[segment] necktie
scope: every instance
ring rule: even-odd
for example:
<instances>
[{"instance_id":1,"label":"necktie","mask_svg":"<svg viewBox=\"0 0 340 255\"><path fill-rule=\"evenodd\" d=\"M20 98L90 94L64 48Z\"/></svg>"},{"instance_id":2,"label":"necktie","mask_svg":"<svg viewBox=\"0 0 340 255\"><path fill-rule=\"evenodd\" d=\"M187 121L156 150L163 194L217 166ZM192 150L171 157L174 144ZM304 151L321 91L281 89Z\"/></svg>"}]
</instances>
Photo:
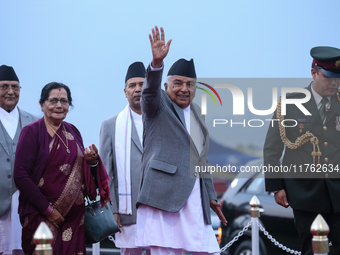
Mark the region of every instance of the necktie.
<instances>
[{"instance_id":1,"label":"necktie","mask_svg":"<svg viewBox=\"0 0 340 255\"><path fill-rule=\"evenodd\" d=\"M320 117L321 115L321 119L324 123L326 116L326 104L329 102L328 99L329 98L323 97L321 101L321 105L319 109Z\"/></svg>"}]
</instances>

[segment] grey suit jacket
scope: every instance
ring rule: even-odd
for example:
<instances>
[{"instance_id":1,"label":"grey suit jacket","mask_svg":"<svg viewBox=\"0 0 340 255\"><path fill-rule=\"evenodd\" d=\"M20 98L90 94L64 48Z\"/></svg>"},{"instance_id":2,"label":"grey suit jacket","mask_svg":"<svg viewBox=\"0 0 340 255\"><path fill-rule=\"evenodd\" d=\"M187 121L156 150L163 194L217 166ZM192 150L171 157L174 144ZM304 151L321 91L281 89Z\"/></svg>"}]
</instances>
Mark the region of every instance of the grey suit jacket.
<instances>
[{"instance_id":1,"label":"grey suit jacket","mask_svg":"<svg viewBox=\"0 0 340 255\"><path fill-rule=\"evenodd\" d=\"M209 135L203 118L200 114L200 108L195 104L191 104L191 109L198 120L204 136L203 151L199 154L185 127L185 122L183 110L177 104L173 103L169 96L161 88L162 71L152 71L148 68L146 79L143 86L141 104L144 129L143 138L143 144L142 169L143 173L140 191L136 205L145 204L155 208L169 212L177 212L183 207L190 195L196 180L195 176L195 166L208 166L207 155L209 144ZM210 210L210 200L217 200L211 177L204 176L200 173L201 202L206 223L211 225Z\"/></svg>"},{"instance_id":2,"label":"grey suit jacket","mask_svg":"<svg viewBox=\"0 0 340 255\"><path fill-rule=\"evenodd\" d=\"M1 188L0 197L0 216L4 216L10 208L12 199L12 194L17 190L13 180L13 174L14 154L11 154L6 141L5 134L6 130L0 129L0 190ZM33 122L39 118L29 113L18 108L19 112L19 119L21 124L21 128ZM13 151L15 151L18 140L18 136L15 137L17 138L13 140Z\"/></svg>"},{"instance_id":3,"label":"grey suit jacket","mask_svg":"<svg viewBox=\"0 0 340 255\"><path fill-rule=\"evenodd\" d=\"M119 209L118 190L117 168L116 164L115 145L115 131L117 115L116 115L106 120L102 123L100 134L99 153L110 178L109 184L110 188L112 205L111 210L112 208L113 213L118 213ZM126 215L120 214L121 225L128 225L136 223L136 208L135 206L139 189L139 185L141 176L141 167L142 147L137 132L134 122L132 120L131 133L131 155L130 159L131 179L132 215Z\"/></svg>"}]
</instances>

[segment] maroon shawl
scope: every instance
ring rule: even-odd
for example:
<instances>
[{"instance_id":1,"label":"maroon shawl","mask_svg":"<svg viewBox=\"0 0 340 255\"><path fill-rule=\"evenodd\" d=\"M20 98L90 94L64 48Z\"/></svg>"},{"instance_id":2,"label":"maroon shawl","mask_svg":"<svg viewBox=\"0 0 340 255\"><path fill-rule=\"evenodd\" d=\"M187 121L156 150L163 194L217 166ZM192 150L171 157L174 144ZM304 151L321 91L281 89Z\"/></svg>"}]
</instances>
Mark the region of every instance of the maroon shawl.
<instances>
[{"instance_id":1,"label":"maroon shawl","mask_svg":"<svg viewBox=\"0 0 340 255\"><path fill-rule=\"evenodd\" d=\"M97 196L96 189L97 185L102 205L109 201L110 193L108 186L108 177L105 169L100 159L97 169L96 177L98 184L96 185L90 170L90 166L85 160L83 143L79 131L72 125L66 122L63 122L67 131L69 142L70 155L67 153L64 145L56 135L52 140L47 131L43 118L24 127L21 133L17 147L15 164L14 169L14 179L17 186L20 191L19 204L19 211L21 222L23 226L23 248L29 253L35 247L31 245L31 239L36 229L39 225L41 221L45 221L50 228L54 236L53 246L55 251L63 250L63 254L74 251L70 254L81 252L85 249L84 230L84 195L88 194L92 200ZM58 229L48 222L43 214L50 204L62 214L65 220ZM62 126L57 132L64 142L66 141ZM81 184L85 183L85 187Z\"/></svg>"},{"instance_id":2,"label":"maroon shawl","mask_svg":"<svg viewBox=\"0 0 340 255\"><path fill-rule=\"evenodd\" d=\"M44 118L42 118L24 127L21 132L17 146L14 168L14 180L17 187L20 191L18 214L23 215L36 211L43 212L47 209L49 202L46 198L40 191L37 185L44 171L49 152L49 141L50 137L46 129ZM99 192L100 194L102 203L110 197L110 192L106 183L109 178L101 160L97 168L97 176ZM91 178L90 167L84 159L84 172L86 188L91 196L93 197L95 192ZM84 148L82 138L77 128L71 124L66 122L63 122L66 128L74 137L78 145L84 154Z\"/></svg>"}]
</instances>

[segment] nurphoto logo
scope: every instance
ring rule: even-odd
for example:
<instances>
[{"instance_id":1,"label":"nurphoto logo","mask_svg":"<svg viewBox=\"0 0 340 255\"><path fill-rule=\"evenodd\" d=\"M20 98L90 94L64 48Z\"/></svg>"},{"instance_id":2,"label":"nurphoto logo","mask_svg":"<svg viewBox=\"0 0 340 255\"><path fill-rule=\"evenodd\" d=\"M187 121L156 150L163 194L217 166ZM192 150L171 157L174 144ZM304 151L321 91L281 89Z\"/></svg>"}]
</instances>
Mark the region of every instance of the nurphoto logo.
<instances>
[{"instance_id":1,"label":"nurphoto logo","mask_svg":"<svg viewBox=\"0 0 340 255\"><path fill-rule=\"evenodd\" d=\"M196 85L199 85L194 102L201 106L201 115L205 116L206 122L211 132L216 132L215 127L246 128L258 128L265 127L268 125L273 126L275 122L279 122L283 127L296 127L298 124L298 120L288 119L280 119L272 114L279 108L278 114L284 117L288 107L295 106L306 117L312 114L308 111L304 104L311 100L311 93L306 87L311 83L312 79L306 78L200 78Z\"/></svg>"},{"instance_id":2,"label":"nurphoto logo","mask_svg":"<svg viewBox=\"0 0 340 255\"><path fill-rule=\"evenodd\" d=\"M202 115L206 115L207 105L207 103L206 94L202 94L202 99L201 103ZM213 91L219 100L219 101L222 107L222 102L220 97L216 90L211 86L205 83L201 82L196 82L207 87L212 91ZM217 105L216 101L214 97L211 93L211 92L206 89L200 87L196 87L206 92L213 100L215 104L216 105Z\"/></svg>"}]
</instances>

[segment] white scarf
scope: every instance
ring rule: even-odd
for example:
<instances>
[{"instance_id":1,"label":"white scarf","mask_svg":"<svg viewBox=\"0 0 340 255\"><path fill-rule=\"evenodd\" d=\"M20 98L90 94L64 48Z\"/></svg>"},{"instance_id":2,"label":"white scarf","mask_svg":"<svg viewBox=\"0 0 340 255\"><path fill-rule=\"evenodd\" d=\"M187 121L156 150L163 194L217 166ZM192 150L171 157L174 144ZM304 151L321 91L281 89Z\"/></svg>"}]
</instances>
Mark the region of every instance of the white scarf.
<instances>
[{"instance_id":1,"label":"white scarf","mask_svg":"<svg viewBox=\"0 0 340 255\"><path fill-rule=\"evenodd\" d=\"M130 164L131 140L131 116L129 104L128 104L123 111L118 114L116 122L115 137L115 150L117 170L118 183L119 203L119 213L122 214L132 215L131 189Z\"/></svg>"}]
</instances>

